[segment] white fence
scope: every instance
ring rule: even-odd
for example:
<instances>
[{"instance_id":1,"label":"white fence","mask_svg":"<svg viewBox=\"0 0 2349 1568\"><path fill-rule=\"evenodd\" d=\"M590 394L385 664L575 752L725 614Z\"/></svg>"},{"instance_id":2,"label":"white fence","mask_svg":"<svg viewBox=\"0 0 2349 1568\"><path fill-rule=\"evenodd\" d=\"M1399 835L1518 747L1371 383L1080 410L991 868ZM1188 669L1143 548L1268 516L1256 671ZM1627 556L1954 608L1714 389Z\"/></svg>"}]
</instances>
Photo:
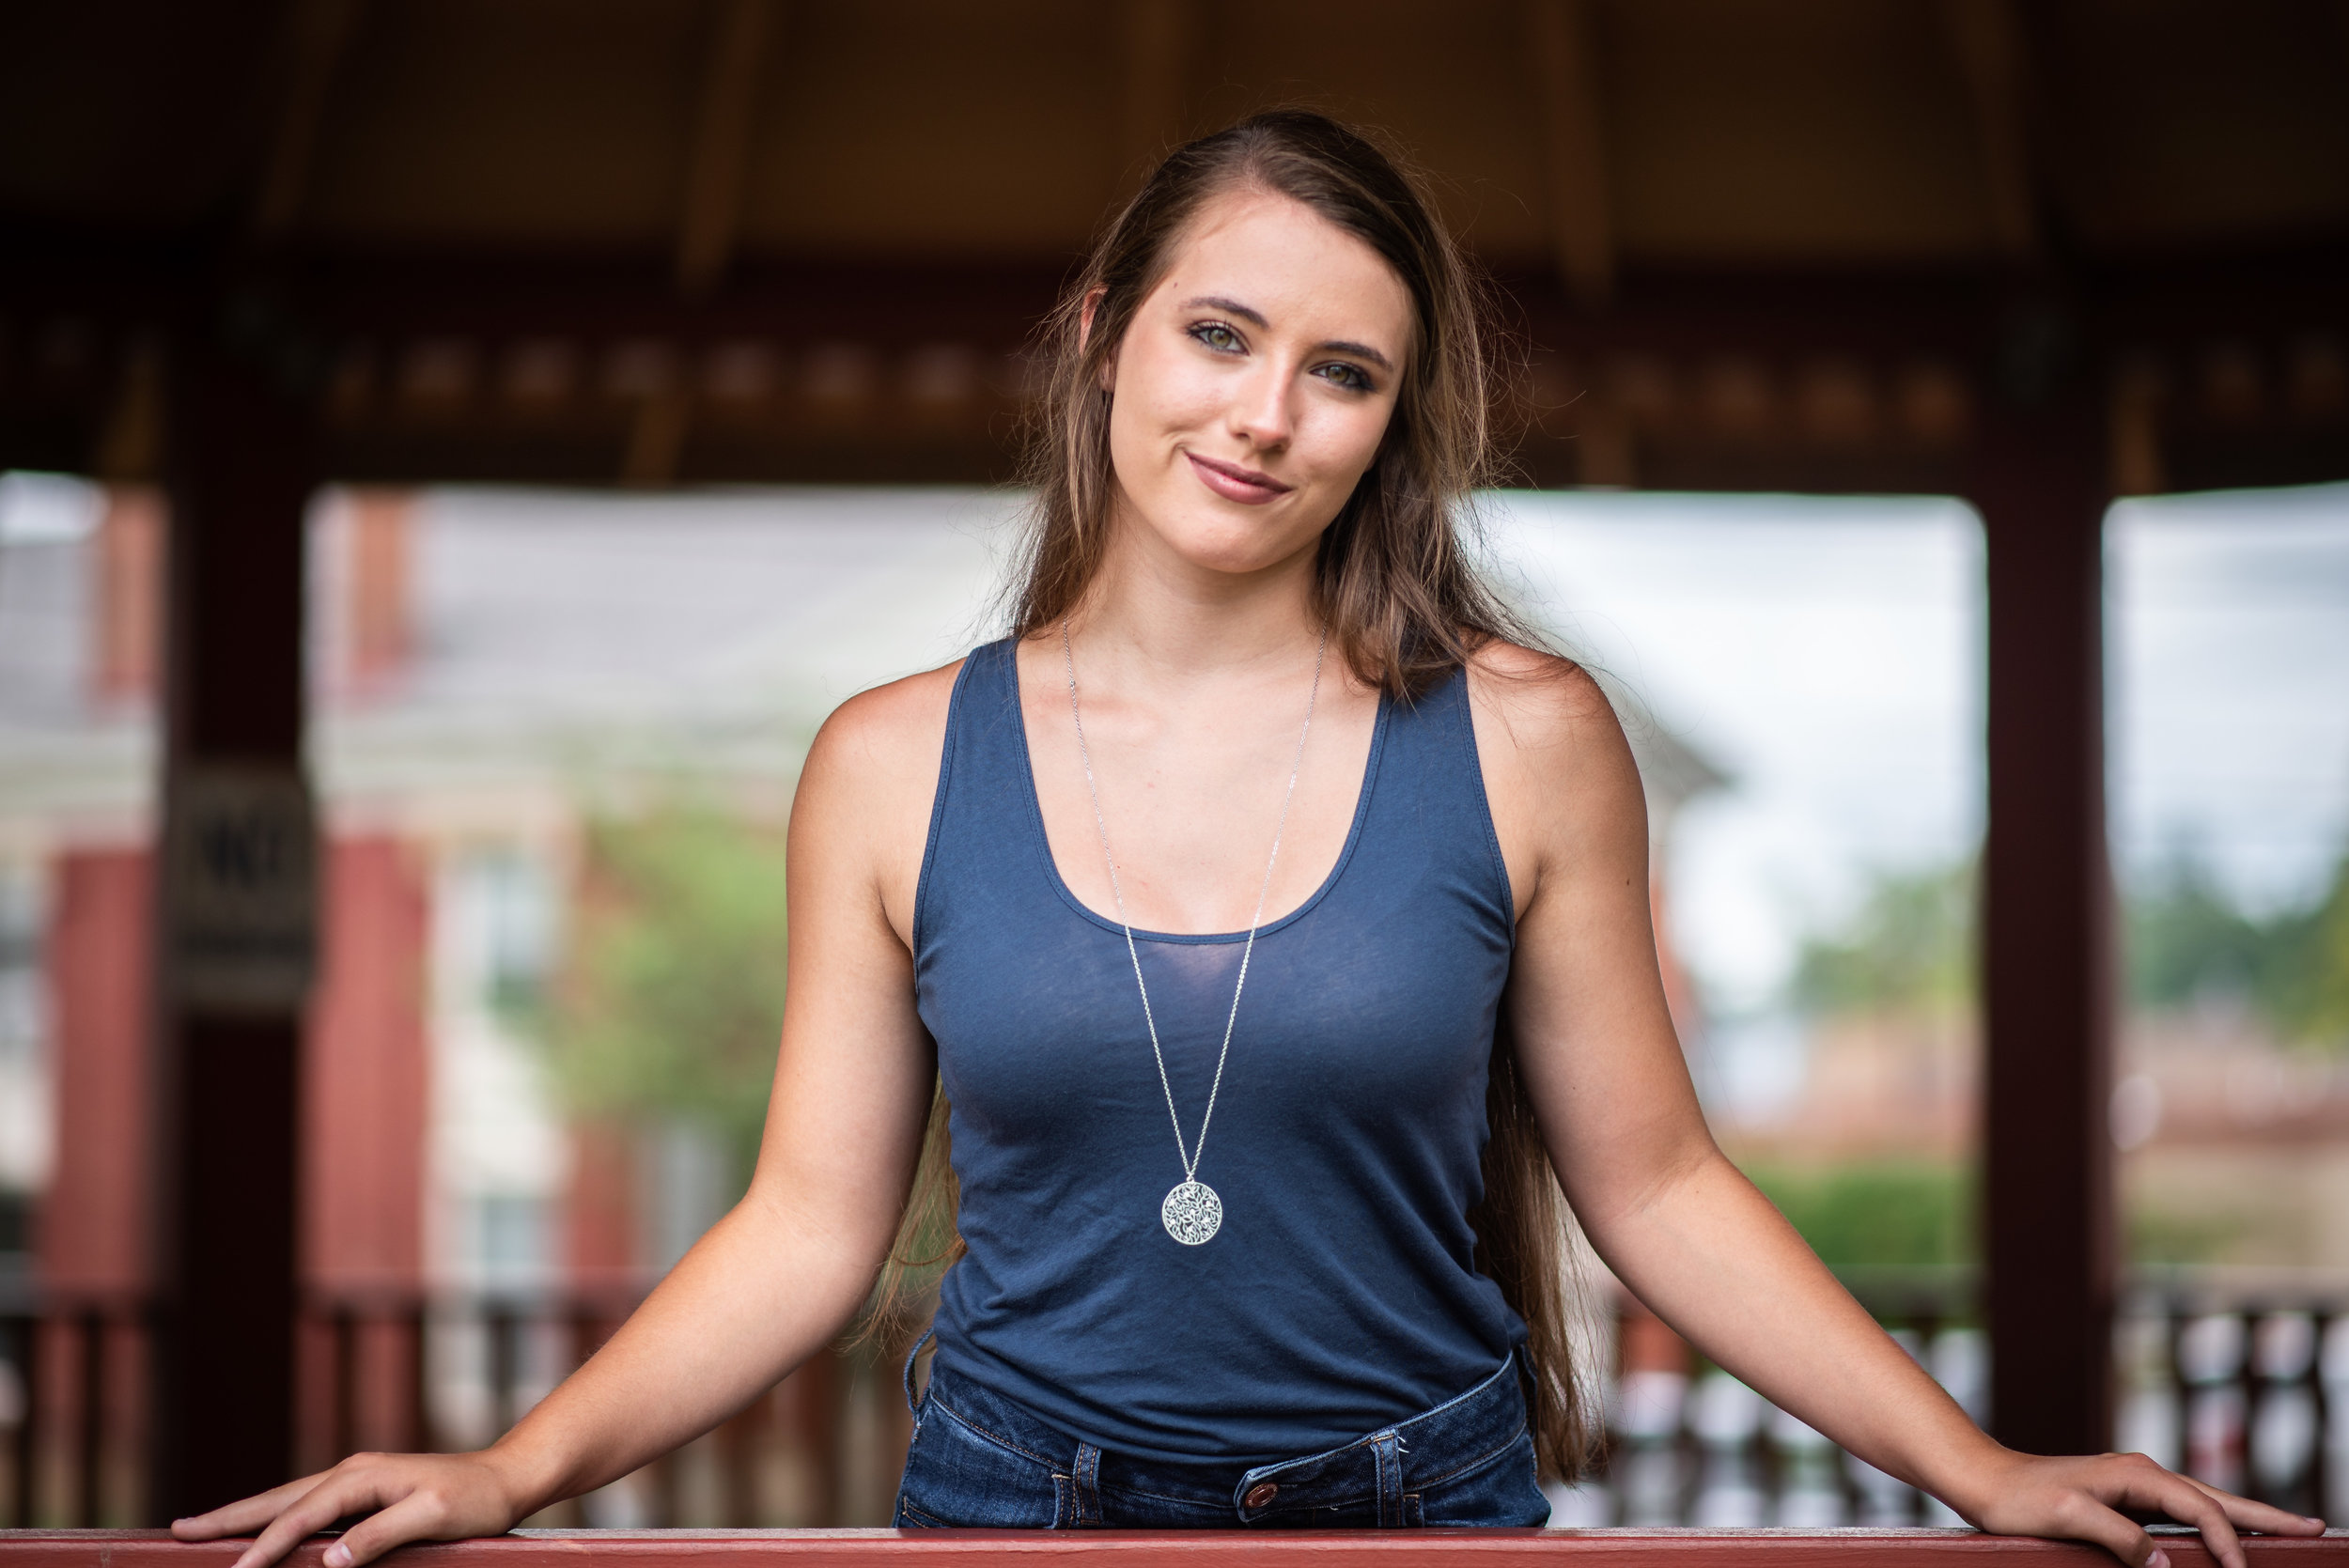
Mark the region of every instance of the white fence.
<instances>
[{"instance_id":1,"label":"white fence","mask_svg":"<svg viewBox=\"0 0 2349 1568\"><path fill-rule=\"evenodd\" d=\"M2116 1449L2139 1452L2206 1482L2309 1514L2349 1506L2349 1308L2341 1296L2281 1279L2251 1292L2184 1277L2130 1296L2116 1326ZM1853 1457L1719 1369L1629 1369L1606 1381L1609 1449L1597 1472L1579 1486L1551 1488L1559 1526L1872 1527L1963 1523L1940 1502ZM1893 1334L1976 1420L1991 1419L1988 1341L1955 1304Z\"/></svg>"}]
</instances>

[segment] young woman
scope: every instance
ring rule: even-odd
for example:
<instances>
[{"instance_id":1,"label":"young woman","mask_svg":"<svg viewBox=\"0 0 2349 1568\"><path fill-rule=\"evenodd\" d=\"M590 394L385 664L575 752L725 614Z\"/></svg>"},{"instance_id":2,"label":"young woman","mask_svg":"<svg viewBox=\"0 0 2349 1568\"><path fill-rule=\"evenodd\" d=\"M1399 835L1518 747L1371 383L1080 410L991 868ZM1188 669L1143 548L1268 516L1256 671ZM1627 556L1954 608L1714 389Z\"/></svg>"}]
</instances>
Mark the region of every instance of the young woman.
<instances>
[{"instance_id":1,"label":"young woman","mask_svg":"<svg viewBox=\"0 0 2349 1568\"><path fill-rule=\"evenodd\" d=\"M2317 1524L2197 1484L2138 1456L2032 1458L1992 1443L1862 1312L1708 1137L1667 1014L1653 950L1641 784L1607 701L1579 669L1536 649L1470 572L1454 527L1484 468L1486 391L1475 306L1459 257L1415 185L1361 136L1315 115L1268 114L1175 151L1116 221L1057 317L1032 550L1010 638L844 705L813 745L792 815L790 991L764 1146L752 1187L602 1351L490 1450L463 1455L368 1455L175 1527L182 1540L261 1530L236 1568L260 1568L334 1519L366 1514L325 1556L348 1568L405 1541L486 1533L629 1472L723 1420L836 1336L866 1302L903 1224L937 1083L949 1104L962 1253L946 1276L896 1518L902 1526L1539 1525L1537 1466L1573 1467L1585 1425L1563 1335L1557 1184L1615 1274L1713 1359L1865 1460L1926 1489L1986 1529L2088 1538L2140 1568L2167 1563L2124 1507L2197 1525L2227 1568L2246 1568L2234 1529L2311 1533Z\"/></svg>"}]
</instances>

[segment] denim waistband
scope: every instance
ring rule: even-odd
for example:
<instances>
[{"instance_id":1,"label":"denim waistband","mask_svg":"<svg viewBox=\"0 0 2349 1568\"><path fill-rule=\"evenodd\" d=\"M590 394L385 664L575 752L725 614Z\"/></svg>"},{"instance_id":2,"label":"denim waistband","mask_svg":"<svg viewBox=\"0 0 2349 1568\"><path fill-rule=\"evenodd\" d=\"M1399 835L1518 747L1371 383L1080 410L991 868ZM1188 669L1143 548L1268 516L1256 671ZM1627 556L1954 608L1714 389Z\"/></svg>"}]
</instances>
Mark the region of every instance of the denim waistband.
<instances>
[{"instance_id":1,"label":"denim waistband","mask_svg":"<svg viewBox=\"0 0 2349 1568\"><path fill-rule=\"evenodd\" d=\"M1182 1463L1124 1456L1061 1429L1019 1405L947 1370L934 1367L922 1404L938 1404L964 1424L1052 1466L1077 1483L1081 1518L1088 1491L1113 1491L1234 1511L1239 1523L1250 1523L1300 1511L1373 1507L1381 1525L1405 1523L1404 1497L1471 1469L1517 1441L1528 1429L1518 1358L1513 1353L1501 1366L1470 1389L1444 1403L1325 1452L1248 1467L1205 1460ZM913 1405L913 1364L923 1346L919 1342L904 1365L909 1405Z\"/></svg>"}]
</instances>

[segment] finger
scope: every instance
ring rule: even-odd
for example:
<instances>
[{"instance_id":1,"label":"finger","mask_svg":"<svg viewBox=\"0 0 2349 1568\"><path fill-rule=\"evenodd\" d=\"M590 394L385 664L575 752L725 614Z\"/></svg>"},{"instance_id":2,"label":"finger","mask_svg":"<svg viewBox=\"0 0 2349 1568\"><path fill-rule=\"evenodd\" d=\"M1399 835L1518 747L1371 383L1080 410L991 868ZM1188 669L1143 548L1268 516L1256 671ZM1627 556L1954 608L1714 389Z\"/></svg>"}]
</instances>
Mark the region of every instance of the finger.
<instances>
[{"instance_id":1,"label":"finger","mask_svg":"<svg viewBox=\"0 0 2349 1568\"><path fill-rule=\"evenodd\" d=\"M2057 1512L2063 1534L2102 1545L2131 1568L2170 1568L2170 1562L2145 1529L2085 1492L2073 1493L2068 1505L2059 1505Z\"/></svg>"},{"instance_id":2,"label":"finger","mask_svg":"<svg viewBox=\"0 0 2349 1568\"><path fill-rule=\"evenodd\" d=\"M442 1538L446 1517L441 1498L420 1488L350 1528L325 1553L325 1568L360 1568L397 1546L415 1540Z\"/></svg>"},{"instance_id":3,"label":"finger","mask_svg":"<svg viewBox=\"0 0 2349 1568\"><path fill-rule=\"evenodd\" d=\"M2187 1482L2213 1500L2235 1528L2267 1533L2289 1535L2321 1534L2326 1527L2321 1519L2295 1514L2280 1508L2222 1490L2191 1477L2184 1477Z\"/></svg>"},{"instance_id":4,"label":"finger","mask_svg":"<svg viewBox=\"0 0 2349 1568\"><path fill-rule=\"evenodd\" d=\"M383 1495L380 1475L369 1467L351 1472L331 1471L327 1479L281 1513L240 1557L232 1568L268 1568L285 1556L296 1544L347 1515L373 1512L395 1498Z\"/></svg>"},{"instance_id":5,"label":"finger","mask_svg":"<svg viewBox=\"0 0 2349 1568\"><path fill-rule=\"evenodd\" d=\"M319 1483L329 1472L319 1472L197 1515L173 1520L170 1528L175 1538L183 1541L208 1541L228 1536L253 1533L276 1516L288 1503Z\"/></svg>"},{"instance_id":6,"label":"finger","mask_svg":"<svg viewBox=\"0 0 2349 1568\"><path fill-rule=\"evenodd\" d=\"M2248 1568L2248 1561L2226 1509L2207 1491L2186 1478L2163 1471L2146 1497L2132 1496L2130 1500L2157 1507L2176 1520L2196 1527L2213 1555L2224 1568Z\"/></svg>"}]
</instances>

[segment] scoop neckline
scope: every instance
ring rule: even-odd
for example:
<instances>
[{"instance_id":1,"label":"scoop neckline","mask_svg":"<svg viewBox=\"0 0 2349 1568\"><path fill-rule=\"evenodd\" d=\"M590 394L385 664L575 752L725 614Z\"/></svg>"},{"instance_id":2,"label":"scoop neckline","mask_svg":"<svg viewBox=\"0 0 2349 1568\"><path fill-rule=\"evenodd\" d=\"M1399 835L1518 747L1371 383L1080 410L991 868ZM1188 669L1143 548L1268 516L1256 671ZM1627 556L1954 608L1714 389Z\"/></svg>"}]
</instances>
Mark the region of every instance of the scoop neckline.
<instances>
[{"instance_id":1,"label":"scoop neckline","mask_svg":"<svg viewBox=\"0 0 2349 1568\"><path fill-rule=\"evenodd\" d=\"M1019 684L1017 640L1006 639L1003 645L1019 765L1020 783L1027 805L1033 845L1050 886L1071 910L1097 926L1123 937L1129 927L1092 908L1075 894L1056 864L1044 821ZM1283 929L1307 915L1335 889L1354 854L1368 815L1392 706L1392 695L1381 691L1348 833L1336 859L1324 879L1296 908L1253 929L1258 940ZM1130 926L1134 940L1174 944L1224 944L1246 941L1250 930L1209 933L1173 933Z\"/></svg>"}]
</instances>

